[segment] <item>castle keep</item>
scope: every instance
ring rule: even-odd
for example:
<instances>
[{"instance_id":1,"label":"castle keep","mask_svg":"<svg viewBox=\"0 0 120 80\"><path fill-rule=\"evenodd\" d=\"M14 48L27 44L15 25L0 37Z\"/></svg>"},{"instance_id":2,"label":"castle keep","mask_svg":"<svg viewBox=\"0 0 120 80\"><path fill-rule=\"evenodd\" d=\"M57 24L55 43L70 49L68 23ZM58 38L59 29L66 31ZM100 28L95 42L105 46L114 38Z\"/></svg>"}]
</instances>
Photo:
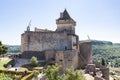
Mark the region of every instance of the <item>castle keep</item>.
<instances>
[{"instance_id":1,"label":"castle keep","mask_svg":"<svg viewBox=\"0 0 120 80\"><path fill-rule=\"evenodd\" d=\"M74 69L79 68L84 68L88 63L92 63L92 59L91 50L92 50L91 43L90 41L84 42L79 41L79 36L75 34L75 31L76 21L75 21L72 19L67 11L68 10L64 10L64 12L60 13L60 17L56 20L57 28L55 31L41 29L35 28L35 31L30 31L30 26L28 26L26 31L21 35L21 46L22 58L30 59L32 56L36 56L39 60L44 60L49 64L53 64L57 63L63 66L62 67L63 72L66 68L70 68Z\"/></svg>"}]
</instances>

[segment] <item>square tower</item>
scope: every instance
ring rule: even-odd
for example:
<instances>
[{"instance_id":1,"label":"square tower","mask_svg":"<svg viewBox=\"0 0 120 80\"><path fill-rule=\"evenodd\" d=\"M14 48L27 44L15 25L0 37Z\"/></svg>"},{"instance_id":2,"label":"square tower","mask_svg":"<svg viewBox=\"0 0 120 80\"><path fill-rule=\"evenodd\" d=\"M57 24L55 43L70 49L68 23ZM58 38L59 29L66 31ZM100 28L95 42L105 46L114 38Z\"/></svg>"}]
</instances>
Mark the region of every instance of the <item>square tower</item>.
<instances>
[{"instance_id":1,"label":"square tower","mask_svg":"<svg viewBox=\"0 0 120 80\"><path fill-rule=\"evenodd\" d=\"M65 8L64 12L60 13L60 19L59 17L56 21L57 26L57 30L55 31L62 32L67 32L69 34L75 34L75 29L76 23L69 15L66 9Z\"/></svg>"}]
</instances>

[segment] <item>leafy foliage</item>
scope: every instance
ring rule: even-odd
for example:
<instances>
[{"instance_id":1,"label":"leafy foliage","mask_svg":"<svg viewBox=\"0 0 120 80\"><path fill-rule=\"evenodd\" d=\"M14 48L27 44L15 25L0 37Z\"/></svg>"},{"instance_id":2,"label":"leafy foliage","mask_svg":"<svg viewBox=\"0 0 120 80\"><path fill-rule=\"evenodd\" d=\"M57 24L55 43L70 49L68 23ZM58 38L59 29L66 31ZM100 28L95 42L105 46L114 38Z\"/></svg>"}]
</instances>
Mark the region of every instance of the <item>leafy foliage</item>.
<instances>
[{"instance_id":1,"label":"leafy foliage","mask_svg":"<svg viewBox=\"0 0 120 80\"><path fill-rule=\"evenodd\" d=\"M7 53L8 47L2 44L1 40L0 42L0 55Z\"/></svg>"},{"instance_id":2,"label":"leafy foliage","mask_svg":"<svg viewBox=\"0 0 120 80\"><path fill-rule=\"evenodd\" d=\"M93 45L92 48L93 56L93 60L100 62L101 62L101 58L105 58L104 59L106 63L104 64L109 64L111 66L115 66L116 67L120 66L120 45L116 45L112 44L114 45Z\"/></svg>"},{"instance_id":3,"label":"leafy foliage","mask_svg":"<svg viewBox=\"0 0 120 80\"><path fill-rule=\"evenodd\" d=\"M8 76L9 75L2 74L0 74L0 80L11 80L13 79Z\"/></svg>"},{"instance_id":4,"label":"leafy foliage","mask_svg":"<svg viewBox=\"0 0 120 80\"><path fill-rule=\"evenodd\" d=\"M70 69L68 69L66 70L66 74L60 75L59 73L60 69L60 65L59 67L56 63L55 65L50 66L49 65L45 71L46 75L48 76L49 80L86 80L84 76L82 71L78 70L74 71Z\"/></svg>"},{"instance_id":5,"label":"leafy foliage","mask_svg":"<svg viewBox=\"0 0 120 80\"><path fill-rule=\"evenodd\" d=\"M105 65L105 61L102 57L101 62L101 63L104 67Z\"/></svg>"},{"instance_id":6,"label":"leafy foliage","mask_svg":"<svg viewBox=\"0 0 120 80\"><path fill-rule=\"evenodd\" d=\"M31 65L35 67L38 65L38 61L36 57L34 56L33 56L30 61Z\"/></svg>"},{"instance_id":7,"label":"leafy foliage","mask_svg":"<svg viewBox=\"0 0 120 80\"><path fill-rule=\"evenodd\" d=\"M36 77L38 76L39 72L35 70L33 72L33 77L37 78Z\"/></svg>"},{"instance_id":8,"label":"leafy foliage","mask_svg":"<svg viewBox=\"0 0 120 80\"><path fill-rule=\"evenodd\" d=\"M65 72L67 72L66 77L67 75L67 79L65 77L65 80L81 80L85 80L85 78L82 71L78 70L74 71L70 69L66 69L68 70Z\"/></svg>"},{"instance_id":9,"label":"leafy foliage","mask_svg":"<svg viewBox=\"0 0 120 80\"><path fill-rule=\"evenodd\" d=\"M45 71L46 75L48 76L49 80L58 80L58 73L60 69L60 65L59 67L56 63L55 65L48 66L46 70Z\"/></svg>"}]
</instances>

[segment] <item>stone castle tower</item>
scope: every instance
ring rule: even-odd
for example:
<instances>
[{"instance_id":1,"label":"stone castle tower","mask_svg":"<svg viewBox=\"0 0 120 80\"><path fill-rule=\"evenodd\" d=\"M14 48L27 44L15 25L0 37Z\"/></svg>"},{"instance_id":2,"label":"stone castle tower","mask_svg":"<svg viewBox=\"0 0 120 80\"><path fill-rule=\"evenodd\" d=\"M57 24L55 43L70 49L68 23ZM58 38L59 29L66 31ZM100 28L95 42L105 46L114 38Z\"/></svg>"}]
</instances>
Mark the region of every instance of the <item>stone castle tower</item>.
<instances>
[{"instance_id":1,"label":"stone castle tower","mask_svg":"<svg viewBox=\"0 0 120 80\"><path fill-rule=\"evenodd\" d=\"M60 32L64 32L64 31L68 33L69 34L75 34L75 29L76 23L69 15L66 9L65 10L64 12L60 14L60 19L59 17L56 21L57 26L57 30L56 31Z\"/></svg>"},{"instance_id":2,"label":"stone castle tower","mask_svg":"<svg viewBox=\"0 0 120 80\"><path fill-rule=\"evenodd\" d=\"M57 27L58 28L54 31L35 28L35 31L30 31L29 25L26 31L21 35L21 46L22 58L26 58L29 59L33 56L35 56L40 60L45 60L48 64L52 64L57 63L61 65L62 65L62 69L64 72L66 68L70 68L75 69L80 67L83 68L85 67L85 65L92 62L91 47L91 42L83 42L79 41L79 39L78 35L75 34L75 29L76 23L70 16L66 9L65 8L64 12L60 13L60 19L59 17L56 21Z\"/></svg>"}]
</instances>

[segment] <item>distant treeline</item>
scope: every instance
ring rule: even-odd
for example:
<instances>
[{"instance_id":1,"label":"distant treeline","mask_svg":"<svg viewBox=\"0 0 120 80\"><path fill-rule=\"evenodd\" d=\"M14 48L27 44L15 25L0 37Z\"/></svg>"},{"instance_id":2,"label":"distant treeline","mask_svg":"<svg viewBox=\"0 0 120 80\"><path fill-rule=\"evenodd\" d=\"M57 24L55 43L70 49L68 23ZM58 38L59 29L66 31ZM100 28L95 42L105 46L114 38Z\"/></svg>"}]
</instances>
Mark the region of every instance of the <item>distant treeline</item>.
<instances>
[{"instance_id":1,"label":"distant treeline","mask_svg":"<svg viewBox=\"0 0 120 80\"><path fill-rule=\"evenodd\" d=\"M92 40L92 44L95 45L113 45L113 43L109 41L104 41Z\"/></svg>"},{"instance_id":2,"label":"distant treeline","mask_svg":"<svg viewBox=\"0 0 120 80\"><path fill-rule=\"evenodd\" d=\"M20 53L20 45L8 45L8 53Z\"/></svg>"}]
</instances>

